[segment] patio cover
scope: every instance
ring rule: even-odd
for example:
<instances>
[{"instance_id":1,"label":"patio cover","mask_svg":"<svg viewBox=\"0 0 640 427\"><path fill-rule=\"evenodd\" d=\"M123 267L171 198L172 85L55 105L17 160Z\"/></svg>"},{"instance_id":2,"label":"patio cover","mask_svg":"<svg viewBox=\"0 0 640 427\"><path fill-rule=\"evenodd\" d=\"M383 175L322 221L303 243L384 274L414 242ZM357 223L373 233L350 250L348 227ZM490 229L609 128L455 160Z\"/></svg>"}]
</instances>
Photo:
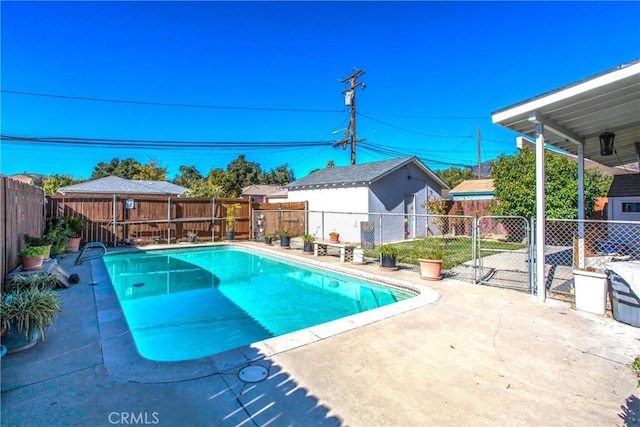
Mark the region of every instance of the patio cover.
<instances>
[{"instance_id":1,"label":"patio cover","mask_svg":"<svg viewBox=\"0 0 640 427\"><path fill-rule=\"evenodd\" d=\"M588 158L608 166L617 166L636 162L640 164L640 58L629 63L621 65L616 68L515 104L492 113L492 123L514 130L519 134L536 138L536 216L538 220L536 226L536 259L544 260L545 235L544 148L546 144L578 155L578 219L584 219L584 159ZM600 156L599 135L606 130L615 133L614 154L610 156ZM543 302L546 298L544 262L538 262L536 266L536 276L538 301ZM579 249L584 250L582 233L579 229Z\"/></svg>"}]
</instances>

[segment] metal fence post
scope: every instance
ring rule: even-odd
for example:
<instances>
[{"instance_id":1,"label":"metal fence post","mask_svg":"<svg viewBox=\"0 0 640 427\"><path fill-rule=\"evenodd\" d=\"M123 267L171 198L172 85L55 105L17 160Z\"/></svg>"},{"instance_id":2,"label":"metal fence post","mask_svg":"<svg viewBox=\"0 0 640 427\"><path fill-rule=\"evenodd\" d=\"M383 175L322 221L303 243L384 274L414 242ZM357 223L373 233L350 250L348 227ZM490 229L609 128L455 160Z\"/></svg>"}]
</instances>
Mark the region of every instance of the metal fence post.
<instances>
[{"instance_id":1,"label":"metal fence post","mask_svg":"<svg viewBox=\"0 0 640 427\"><path fill-rule=\"evenodd\" d=\"M167 199L168 203L167 204L168 209L167 212L167 243L170 244L171 236L170 226L171 222L171 199L169 196Z\"/></svg>"},{"instance_id":2,"label":"metal fence post","mask_svg":"<svg viewBox=\"0 0 640 427\"><path fill-rule=\"evenodd\" d=\"M216 239L216 198L212 196L211 201L211 243L213 243Z\"/></svg>"},{"instance_id":3,"label":"metal fence post","mask_svg":"<svg viewBox=\"0 0 640 427\"><path fill-rule=\"evenodd\" d=\"M117 223L116 225L117 219L117 213L116 198L117 198L116 194L113 194L113 216L112 220L113 226L113 247L117 247Z\"/></svg>"}]
</instances>

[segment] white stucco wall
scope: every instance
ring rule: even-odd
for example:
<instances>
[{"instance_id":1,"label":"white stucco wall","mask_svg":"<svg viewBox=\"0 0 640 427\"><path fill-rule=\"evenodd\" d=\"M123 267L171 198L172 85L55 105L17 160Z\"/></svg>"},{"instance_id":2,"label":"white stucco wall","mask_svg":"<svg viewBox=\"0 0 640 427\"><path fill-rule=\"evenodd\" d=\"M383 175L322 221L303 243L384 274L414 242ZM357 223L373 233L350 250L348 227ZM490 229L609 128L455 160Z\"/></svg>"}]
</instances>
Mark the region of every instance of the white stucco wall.
<instances>
[{"instance_id":1,"label":"white stucco wall","mask_svg":"<svg viewBox=\"0 0 640 427\"><path fill-rule=\"evenodd\" d=\"M308 211L325 211L324 215L310 214L308 221L310 234L314 234L320 239L329 239L328 233L334 230L340 233L340 241L356 243L360 241L360 221L367 221L368 199L368 187L331 187L299 190L289 189L288 196L288 202L308 201ZM336 213L351 213L348 215Z\"/></svg>"}]
</instances>

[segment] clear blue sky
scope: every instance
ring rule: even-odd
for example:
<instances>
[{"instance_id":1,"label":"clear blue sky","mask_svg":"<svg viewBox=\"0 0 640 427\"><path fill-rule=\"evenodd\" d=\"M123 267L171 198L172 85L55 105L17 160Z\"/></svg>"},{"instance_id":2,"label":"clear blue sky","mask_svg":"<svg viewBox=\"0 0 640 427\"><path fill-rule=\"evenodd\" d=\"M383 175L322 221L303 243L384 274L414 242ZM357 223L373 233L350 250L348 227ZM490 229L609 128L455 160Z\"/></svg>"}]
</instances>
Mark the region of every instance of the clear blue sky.
<instances>
[{"instance_id":1,"label":"clear blue sky","mask_svg":"<svg viewBox=\"0 0 640 427\"><path fill-rule=\"evenodd\" d=\"M350 163L350 151L331 147L348 123L349 115L341 92L348 86L339 82L357 68L367 71L360 80L368 87L357 92L357 137L367 139L357 147L357 163L415 154L434 170L454 165L477 164L476 128L482 129L481 160L515 152L515 133L491 124L491 112L606 70L640 57L640 2L91 2L1 2L1 132L3 136L66 138L57 144L1 142L1 173L70 174L77 178L88 178L98 162L132 157L145 164L151 157L167 167L170 180L182 165L194 165L205 176L212 167L224 168L241 153L267 170L286 163L299 178L333 160L338 166ZM179 148L121 146L109 148L97 140L81 147L67 138L172 141ZM262 142L281 142L281 148L260 148ZM57 96L136 102L110 102L63 98ZM206 149L189 146L192 141L211 143Z\"/></svg>"}]
</instances>

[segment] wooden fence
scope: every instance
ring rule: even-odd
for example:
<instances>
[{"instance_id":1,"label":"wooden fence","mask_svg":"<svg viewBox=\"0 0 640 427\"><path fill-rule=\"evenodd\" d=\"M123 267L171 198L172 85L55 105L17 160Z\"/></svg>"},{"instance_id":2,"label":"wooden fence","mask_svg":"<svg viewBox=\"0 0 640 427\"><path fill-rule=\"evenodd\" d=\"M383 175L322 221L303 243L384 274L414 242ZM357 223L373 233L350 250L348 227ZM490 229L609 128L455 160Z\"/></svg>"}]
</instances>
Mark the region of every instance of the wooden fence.
<instances>
[{"instance_id":1,"label":"wooden fence","mask_svg":"<svg viewBox=\"0 0 640 427\"><path fill-rule=\"evenodd\" d=\"M0 234L3 240L0 250L0 276L3 284L7 275L20 264L18 252L26 246L24 242L24 235L28 234L38 237L42 236L44 229L44 207L45 195L41 188L0 175Z\"/></svg>"},{"instance_id":2,"label":"wooden fence","mask_svg":"<svg viewBox=\"0 0 640 427\"><path fill-rule=\"evenodd\" d=\"M238 203L239 208L235 214L237 220L234 227L236 240L249 240L255 238L252 216L252 210L271 209L280 209L287 212L287 217L294 217L297 213L289 213L289 210L306 209L306 203L253 203L244 199L216 198L182 198L162 196L136 195L62 195L48 196L47 218L55 218L65 216L81 216L87 222L82 237L83 242L99 241L111 246L129 244L172 243L187 241L189 234L196 234L199 241L217 241L224 240L227 229L227 210ZM305 231L303 227L298 234Z\"/></svg>"}]
</instances>

